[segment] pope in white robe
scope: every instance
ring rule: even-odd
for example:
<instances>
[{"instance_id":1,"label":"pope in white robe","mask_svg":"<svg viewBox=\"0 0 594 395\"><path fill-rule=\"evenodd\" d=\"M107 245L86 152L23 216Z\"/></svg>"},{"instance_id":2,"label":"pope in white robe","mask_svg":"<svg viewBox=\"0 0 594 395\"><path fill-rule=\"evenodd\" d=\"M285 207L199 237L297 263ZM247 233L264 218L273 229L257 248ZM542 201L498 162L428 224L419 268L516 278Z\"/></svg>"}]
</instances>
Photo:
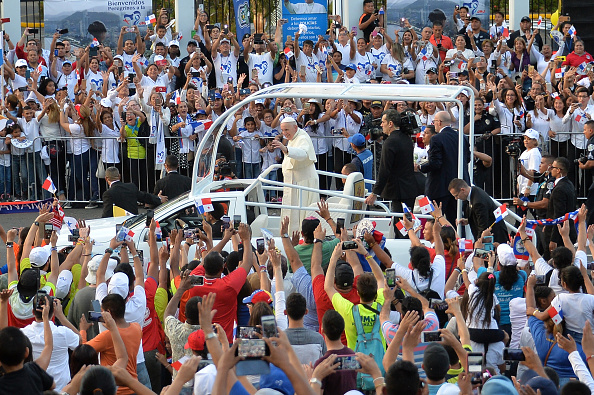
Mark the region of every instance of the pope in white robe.
<instances>
[{"instance_id":1,"label":"pope in white robe","mask_svg":"<svg viewBox=\"0 0 594 395\"><path fill-rule=\"evenodd\" d=\"M282 170L285 184L287 184L319 189L319 180L315 165L317 160L313 144L309 135L302 129L298 128L297 124L294 118L288 117L281 122L281 130L283 135L288 141L286 146L280 142L275 140L273 144L276 148L280 148L284 155L284 159L282 163ZM312 192L289 187L284 187L283 192L283 206L296 206L307 207L319 201L319 194L316 192ZM288 216L290 220L289 227L289 231L299 230L303 219L305 219L307 210L285 209L284 207L281 211L281 218ZM300 204L300 191L302 195Z\"/></svg>"}]
</instances>

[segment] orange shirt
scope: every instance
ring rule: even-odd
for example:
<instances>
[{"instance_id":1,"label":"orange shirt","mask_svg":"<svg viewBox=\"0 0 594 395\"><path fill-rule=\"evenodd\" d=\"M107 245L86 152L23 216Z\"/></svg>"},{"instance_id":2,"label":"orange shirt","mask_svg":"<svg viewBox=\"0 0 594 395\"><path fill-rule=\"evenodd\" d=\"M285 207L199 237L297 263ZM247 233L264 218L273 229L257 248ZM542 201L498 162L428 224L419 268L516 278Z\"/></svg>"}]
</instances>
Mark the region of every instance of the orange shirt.
<instances>
[{"instance_id":1,"label":"orange shirt","mask_svg":"<svg viewBox=\"0 0 594 395\"><path fill-rule=\"evenodd\" d=\"M128 361L126 369L133 378L137 379L137 365L136 361L142 335L142 329L138 323L131 323L128 328L118 328L121 337L125 345L128 356ZM106 330L91 340L85 343L93 347L100 355L100 364L103 366L112 366L117 360L110 331ZM126 395L135 393L129 389L129 388L119 386L116 394Z\"/></svg>"}]
</instances>

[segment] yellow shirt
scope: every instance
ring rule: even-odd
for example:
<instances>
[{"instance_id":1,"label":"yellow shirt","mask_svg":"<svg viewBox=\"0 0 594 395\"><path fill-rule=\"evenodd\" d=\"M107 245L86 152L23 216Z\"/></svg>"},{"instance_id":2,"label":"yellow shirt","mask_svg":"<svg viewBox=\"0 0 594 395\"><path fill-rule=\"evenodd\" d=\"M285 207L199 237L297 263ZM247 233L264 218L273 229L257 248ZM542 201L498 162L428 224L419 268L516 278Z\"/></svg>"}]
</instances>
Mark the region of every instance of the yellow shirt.
<instances>
[{"instance_id":1,"label":"yellow shirt","mask_svg":"<svg viewBox=\"0 0 594 395\"><path fill-rule=\"evenodd\" d=\"M332 303L336 311L341 314L345 322L345 332L347 340L347 346L354 350L357 342L357 332L352 311L354 304L350 301L344 298L341 294L337 292L332 296ZM363 326L364 333L371 333L376 319L379 320L379 316L373 312L363 307L358 306ZM378 304L384 304L383 287L377 291L376 301L370 305L376 310L380 310ZM384 347L386 345L384 337L381 330L381 323L378 322L378 328Z\"/></svg>"},{"instance_id":2,"label":"yellow shirt","mask_svg":"<svg viewBox=\"0 0 594 395\"><path fill-rule=\"evenodd\" d=\"M127 150L128 158L135 159L146 159L146 152L145 148L141 145L139 141L136 137L138 136L139 130L141 124L140 119L137 119L135 127L130 127L127 123L124 129L125 129L126 138L127 146Z\"/></svg>"}]
</instances>

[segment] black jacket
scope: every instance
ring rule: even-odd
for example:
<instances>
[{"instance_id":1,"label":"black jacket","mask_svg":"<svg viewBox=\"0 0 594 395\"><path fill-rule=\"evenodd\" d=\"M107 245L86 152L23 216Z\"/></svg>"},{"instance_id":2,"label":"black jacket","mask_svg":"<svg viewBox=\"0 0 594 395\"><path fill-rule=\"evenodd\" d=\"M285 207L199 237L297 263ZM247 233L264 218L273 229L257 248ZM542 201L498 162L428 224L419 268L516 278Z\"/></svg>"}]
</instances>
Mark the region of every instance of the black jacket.
<instances>
[{"instance_id":1,"label":"black jacket","mask_svg":"<svg viewBox=\"0 0 594 395\"><path fill-rule=\"evenodd\" d=\"M384 199L393 201L398 200L414 199L417 194L417 185L414 173L414 162L413 153L414 147L410 136L397 130L392 132L383 144L379 171L373 193L380 196Z\"/></svg>"},{"instance_id":2,"label":"black jacket","mask_svg":"<svg viewBox=\"0 0 594 395\"><path fill-rule=\"evenodd\" d=\"M478 187L474 186L471 189L470 199L467 203L466 211L465 213L475 240L481 237L483 231L496 221L493 211L497 209L497 205L485 191ZM505 243L509 240L507 229L504 220L502 220L494 225L491 230L493 235L494 242Z\"/></svg>"},{"instance_id":3,"label":"black jacket","mask_svg":"<svg viewBox=\"0 0 594 395\"><path fill-rule=\"evenodd\" d=\"M111 187L104 192L102 197L103 203L103 210L102 217L113 217L113 204L133 214L138 214L138 209L137 202L145 203L156 206L162 203L158 197L149 193L139 191L137 186L132 183L124 183L120 181L112 184Z\"/></svg>"},{"instance_id":4,"label":"black jacket","mask_svg":"<svg viewBox=\"0 0 594 395\"><path fill-rule=\"evenodd\" d=\"M430 147L428 151L428 162L420 167L421 172L427 173L427 180L425 186L425 195L433 199L437 199L449 195L448 186L451 180L458 177L458 132L451 127L447 127L431 138ZM464 157L463 178L469 184L468 164L470 157L468 141L465 138L463 153Z\"/></svg>"},{"instance_id":5,"label":"black jacket","mask_svg":"<svg viewBox=\"0 0 594 395\"><path fill-rule=\"evenodd\" d=\"M191 179L184 175L182 175L177 172L169 172L166 176L158 180L155 185L154 194L158 195L160 191L162 196L167 196L168 200L171 200L184 193L191 189Z\"/></svg>"},{"instance_id":6,"label":"black jacket","mask_svg":"<svg viewBox=\"0 0 594 395\"><path fill-rule=\"evenodd\" d=\"M575 186L567 177L563 177L553 188L550 195L547 211L547 217L550 219L555 219L560 217L569 212L574 211L576 204ZM550 241L554 242L560 245L563 243L562 238L556 226L548 226L545 228L552 228ZM570 220L570 237L573 243L577 240L577 235L573 220Z\"/></svg>"}]
</instances>

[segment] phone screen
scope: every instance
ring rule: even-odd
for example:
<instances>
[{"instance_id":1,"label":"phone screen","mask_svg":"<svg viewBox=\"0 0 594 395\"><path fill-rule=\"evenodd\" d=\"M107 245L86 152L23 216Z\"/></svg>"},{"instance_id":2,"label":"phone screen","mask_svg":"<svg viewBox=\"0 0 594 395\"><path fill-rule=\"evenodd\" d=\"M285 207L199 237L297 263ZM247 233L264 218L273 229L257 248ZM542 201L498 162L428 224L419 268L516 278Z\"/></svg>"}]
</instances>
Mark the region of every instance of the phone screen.
<instances>
[{"instance_id":1,"label":"phone screen","mask_svg":"<svg viewBox=\"0 0 594 395\"><path fill-rule=\"evenodd\" d=\"M237 334L236 336L237 338L246 339L258 339L260 338L256 335L262 332L261 331L258 327L252 326L239 326L237 330Z\"/></svg>"},{"instance_id":2,"label":"phone screen","mask_svg":"<svg viewBox=\"0 0 594 395\"><path fill-rule=\"evenodd\" d=\"M256 246L258 254L263 254L265 250L265 243L263 238L261 238L256 240Z\"/></svg>"},{"instance_id":3,"label":"phone screen","mask_svg":"<svg viewBox=\"0 0 594 395\"><path fill-rule=\"evenodd\" d=\"M222 228L224 229L228 229L230 226L230 217L228 216L223 216L222 219L223 223Z\"/></svg>"},{"instance_id":4,"label":"phone screen","mask_svg":"<svg viewBox=\"0 0 594 395\"><path fill-rule=\"evenodd\" d=\"M341 370L354 370L361 369L361 366L355 355L350 355L348 356L338 356L335 361L335 363L339 363L338 369Z\"/></svg>"},{"instance_id":5,"label":"phone screen","mask_svg":"<svg viewBox=\"0 0 594 395\"><path fill-rule=\"evenodd\" d=\"M441 341L440 331L424 331L422 332L421 333L421 342L427 343L428 342L437 342Z\"/></svg>"},{"instance_id":6,"label":"phone screen","mask_svg":"<svg viewBox=\"0 0 594 395\"><path fill-rule=\"evenodd\" d=\"M336 223L336 234L340 235L342 230L343 228L344 230L345 219L343 218L337 218Z\"/></svg>"},{"instance_id":7,"label":"phone screen","mask_svg":"<svg viewBox=\"0 0 594 395\"><path fill-rule=\"evenodd\" d=\"M50 239L53 231L53 226L51 223L47 223L45 224L44 225L44 239Z\"/></svg>"},{"instance_id":8,"label":"phone screen","mask_svg":"<svg viewBox=\"0 0 594 395\"><path fill-rule=\"evenodd\" d=\"M244 358L253 358L258 359L264 356L269 355L269 351L264 340L262 339L241 339L238 345L237 351L237 355Z\"/></svg>"},{"instance_id":9,"label":"phone screen","mask_svg":"<svg viewBox=\"0 0 594 395\"><path fill-rule=\"evenodd\" d=\"M474 384L482 383L482 379L483 363L484 357L482 353L468 353L468 370L471 375L471 382Z\"/></svg>"},{"instance_id":10,"label":"phone screen","mask_svg":"<svg viewBox=\"0 0 594 395\"><path fill-rule=\"evenodd\" d=\"M392 288L395 287L396 283L395 269L389 268L387 269L386 270L386 282L388 286L388 287Z\"/></svg>"},{"instance_id":11,"label":"phone screen","mask_svg":"<svg viewBox=\"0 0 594 395\"><path fill-rule=\"evenodd\" d=\"M234 229L237 230L239 229L239 225L241 221L241 216L239 215L234 215L233 217Z\"/></svg>"},{"instance_id":12,"label":"phone screen","mask_svg":"<svg viewBox=\"0 0 594 395\"><path fill-rule=\"evenodd\" d=\"M277 337L278 335L276 323L275 318L273 315L267 315L261 317L262 333L263 337Z\"/></svg>"},{"instance_id":13,"label":"phone screen","mask_svg":"<svg viewBox=\"0 0 594 395\"><path fill-rule=\"evenodd\" d=\"M525 357L524 353L521 349L505 348L503 351L503 359L507 361L525 361Z\"/></svg>"}]
</instances>

